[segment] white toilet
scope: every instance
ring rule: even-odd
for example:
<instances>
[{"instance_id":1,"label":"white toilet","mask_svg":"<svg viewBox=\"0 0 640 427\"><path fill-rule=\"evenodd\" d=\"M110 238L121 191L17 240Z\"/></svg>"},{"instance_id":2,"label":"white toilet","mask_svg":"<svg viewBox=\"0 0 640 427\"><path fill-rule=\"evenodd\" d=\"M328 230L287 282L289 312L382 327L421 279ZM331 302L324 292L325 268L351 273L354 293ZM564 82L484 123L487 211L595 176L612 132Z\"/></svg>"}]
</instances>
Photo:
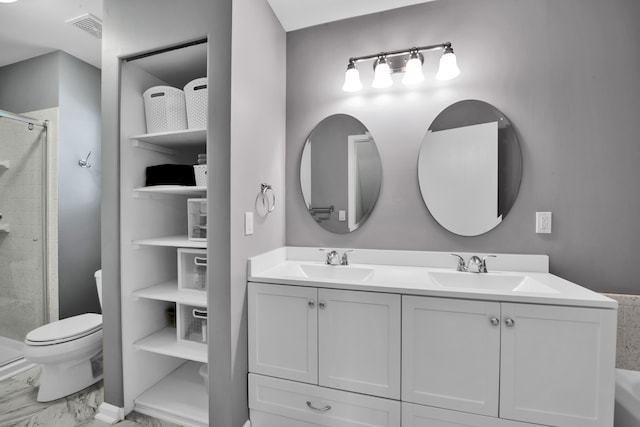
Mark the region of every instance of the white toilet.
<instances>
[{"instance_id":1,"label":"white toilet","mask_svg":"<svg viewBox=\"0 0 640 427\"><path fill-rule=\"evenodd\" d=\"M31 362L43 365L37 401L48 402L77 392L97 382L103 378L102 356L102 315L94 313L87 313L56 321L38 328L27 334L24 344L24 358ZM102 306L102 294L101 269L94 274L100 303Z\"/></svg>"}]
</instances>

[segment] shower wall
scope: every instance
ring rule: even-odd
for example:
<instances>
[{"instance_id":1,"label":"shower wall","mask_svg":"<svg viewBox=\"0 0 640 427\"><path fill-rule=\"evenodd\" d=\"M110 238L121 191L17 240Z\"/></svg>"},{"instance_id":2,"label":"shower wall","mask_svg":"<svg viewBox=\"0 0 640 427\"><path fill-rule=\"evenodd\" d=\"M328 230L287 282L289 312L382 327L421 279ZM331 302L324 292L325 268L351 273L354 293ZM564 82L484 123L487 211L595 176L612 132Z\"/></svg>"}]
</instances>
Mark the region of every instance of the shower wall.
<instances>
[{"instance_id":1,"label":"shower wall","mask_svg":"<svg viewBox=\"0 0 640 427\"><path fill-rule=\"evenodd\" d=\"M0 336L22 341L29 331L44 323L46 319L45 266L45 253L46 237L44 233L45 203L45 167L46 129L36 124L31 131L28 124L10 119L0 117L0 161L5 165L0 167L0 212L3 216L0 223Z\"/></svg>"}]
</instances>

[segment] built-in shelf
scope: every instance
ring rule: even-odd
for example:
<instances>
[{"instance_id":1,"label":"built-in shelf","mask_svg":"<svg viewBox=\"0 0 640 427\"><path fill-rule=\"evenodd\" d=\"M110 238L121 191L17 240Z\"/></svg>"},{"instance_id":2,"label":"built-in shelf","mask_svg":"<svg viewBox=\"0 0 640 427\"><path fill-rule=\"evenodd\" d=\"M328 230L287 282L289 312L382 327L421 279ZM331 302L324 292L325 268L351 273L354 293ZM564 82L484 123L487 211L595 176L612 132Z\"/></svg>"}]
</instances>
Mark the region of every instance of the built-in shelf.
<instances>
[{"instance_id":1,"label":"built-in shelf","mask_svg":"<svg viewBox=\"0 0 640 427\"><path fill-rule=\"evenodd\" d=\"M134 188L134 196L149 195L160 194L194 196L206 196L207 186L192 186L170 185L159 185L157 186L151 186Z\"/></svg>"},{"instance_id":2,"label":"built-in shelf","mask_svg":"<svg viewBox=\"0 0 640 427\"><path fill-rule=\"evenodd\" d=\"M172 236L153 238L135 240L131 243L135 245L146 246L154 246L184 248L196 248L207 249L207 241L201 241L189 240L186 235L181 235L179 236Z\"/></svg>"},{"instance_id":3,"label":"built-in shelf","mask_svg":"<svg viewBox=\"0 0 640 427\"><path fill-rule=\"evenodd\" d=\"M0 233L9 233L10 231L10 225L8 224L0 224Z\"/></svg>"},{"instance_id":4,"label":"built-in shelf","mask_svg":"<svg viewBox=\"0 0 640 427\"><path fill-rule=\"evenodd\" d=\"M159 284L136 291L131 295L135 298L141 298L173 302L198 306L203 307L207 306L207 295L206 291L203 291L191 289L179 289L178 286L177 280Z\"/></svg>"},{"instance_id":5,"label":"built-in shelf","mask_svg":"<svg viewBox=\"0 0 640 427\"><path fill-rule=\"evenodd\" d=\"M178 340L176 328L171 327L167 327L134 343L134 348L154 353L166 355L204 363L207 363L207 347L205 343L200 343Z\"/></svg>"},{"instance_id":6,"label":"built-in shelf","mask_svg":"<svg viewBox=\"0 0 640 427\"><path fill-rule=\"evenodd\" d=\"M187 129L189 130L184 130L146 134L132 136L131 139L155 145L173 148L183 147L193 145L206 144L206 129Z\"/></svg>"},{"instance_id":7,"label":"built-in shelf","mask_svg":"<svg viewBox=\"0 0 640 427\"><path fill-rule=\"evenodd\" d=\"M178 424L188 426L203 427L208 425L209 418L208 407L208 396L203 379L199 374L199 370L202 364L188 361L135 399L134 410L140 413L174 422Z\"/></svg>"},{"instance_id":8,"label":"built-in shelf","mask_svg":"<svg viewBox=\"0 0 640 427\"><path fill-rule=\"evenodd\" d=\"M0 170L10 169L10 161L8 160L3 160L5 161L0 161Z\"/></svg>"}]
</instances>

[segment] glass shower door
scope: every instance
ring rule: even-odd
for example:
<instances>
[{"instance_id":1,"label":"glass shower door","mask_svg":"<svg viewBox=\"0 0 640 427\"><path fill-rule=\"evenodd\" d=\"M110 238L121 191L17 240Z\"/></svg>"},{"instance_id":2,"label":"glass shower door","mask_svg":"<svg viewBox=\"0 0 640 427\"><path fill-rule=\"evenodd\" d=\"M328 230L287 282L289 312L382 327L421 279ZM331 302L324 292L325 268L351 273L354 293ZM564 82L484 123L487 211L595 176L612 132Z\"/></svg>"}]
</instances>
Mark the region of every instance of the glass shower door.
<instances>
[{"instance_id":1,"label":"glass shower door","mask_svg":"<svg viewBox=\"0 0 640 427\"><path fill-rule=\"evenodd\" d=\"M28 332L47 322L47 302L45 264L46 254L45 222L46 216L46 128L35 119L33 124L12 118L10 113L0 111L0 212L1 216L0 221L0 369L22 358L22 342Z\"/></svg>"}]
</instances>

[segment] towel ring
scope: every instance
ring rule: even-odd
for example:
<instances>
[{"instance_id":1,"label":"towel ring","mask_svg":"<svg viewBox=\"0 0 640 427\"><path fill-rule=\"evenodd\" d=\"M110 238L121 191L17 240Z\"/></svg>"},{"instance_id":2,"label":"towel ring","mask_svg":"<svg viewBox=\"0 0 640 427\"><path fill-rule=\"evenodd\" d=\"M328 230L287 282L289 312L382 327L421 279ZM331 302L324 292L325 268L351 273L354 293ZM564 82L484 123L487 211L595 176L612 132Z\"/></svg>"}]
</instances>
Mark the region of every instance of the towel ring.
<instances>
[{"instance_id":1,"label":"towel ring","mask_svg":"<svg viewBox=\"0 0 640 427\"><path fill-rule=\"evenodd\" d=\"M271 213L276 207L276 195L273 191L273 189L270 184L261 183L260 186L260 197L262 200L262 207L265 212L265 216ZM271 197L268 196L271 194Z\"/></svg>"}]
</instances>

